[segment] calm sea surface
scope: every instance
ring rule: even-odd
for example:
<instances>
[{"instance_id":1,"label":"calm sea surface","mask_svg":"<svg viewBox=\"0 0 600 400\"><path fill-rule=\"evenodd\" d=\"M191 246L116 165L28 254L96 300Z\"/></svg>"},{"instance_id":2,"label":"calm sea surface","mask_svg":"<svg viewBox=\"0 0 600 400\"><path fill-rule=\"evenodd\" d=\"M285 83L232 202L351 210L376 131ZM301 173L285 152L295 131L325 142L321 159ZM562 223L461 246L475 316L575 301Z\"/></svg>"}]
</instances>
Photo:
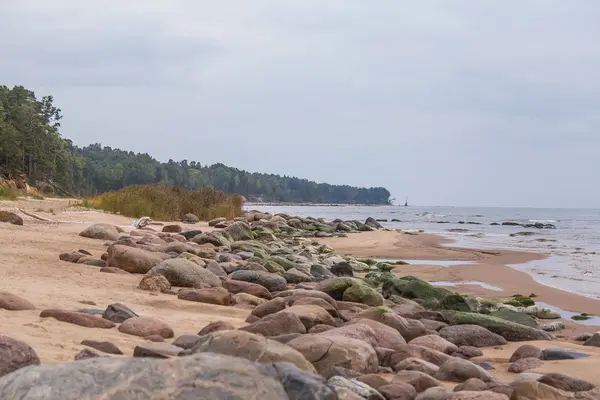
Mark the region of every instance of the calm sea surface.
<instances>
[{"instance_id":1,"label":"calm sea surface","mask_svg":"<svg viewBox=\"0 0 600 400\"><path fill-rule=\"evenodd\" d=\"M248 205L246 209L254 209L274 213L283 212L291 215L320 217L330 220L337 218L363 220L370 217L391 221L382 223L388 229L422 229L429 233L441 234L458 241L451 246L524 250L543 253L551 257L546 260L511 266L529 273L541 283L591 297L600 298L600 209L552 209L516 208L427 207L382 206L378 207L343 206L262 206ZM496 226L491 223L502 223L509 221L526 224L539 222L555 225L557 229L546 229L524 228L520 226ZM521 232L534 232L529 236L509 236ZM401 222L390 222L395 218ZM456 229L467 230L457 233Z\"/></svg>"}]
</instances>

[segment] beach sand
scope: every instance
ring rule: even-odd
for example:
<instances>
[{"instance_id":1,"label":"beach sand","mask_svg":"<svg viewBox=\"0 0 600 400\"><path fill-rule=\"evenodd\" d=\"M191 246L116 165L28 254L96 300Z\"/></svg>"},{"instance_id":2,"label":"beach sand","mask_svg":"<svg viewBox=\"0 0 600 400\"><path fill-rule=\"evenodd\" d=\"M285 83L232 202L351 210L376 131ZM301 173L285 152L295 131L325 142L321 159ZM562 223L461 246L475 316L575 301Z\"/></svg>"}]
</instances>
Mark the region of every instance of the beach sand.
<instances>
[{"instance_id":1,"label":"beach sand","mask_svg":"<svg viewBox=\"0 0 600 400\"><path fill-rule=\"evenodd\" d=\"M242 326L250 311L231 307L222 307L178 300L174 295L154 294L137 289L141 276L100 273L97 268L59 261L59 253L84 249L99 257L105 250L103 241L79 237L78 233L91 224L101 222L111 223L130 229L133 219L95 211L73 211L68 200L44 200L24 200L16 202L0 202L0 209L11 210L19 208L62 223L46 223L24 216L25 226L0 224L0 290L17 294L31 301L38 309L33 311L14 311L0 310L0 332L26 342L35 349L43 363L59 363L71 361L76 354L85 347L79 343L83 340L107 340L118 346L128 356L137 344L144 343L142 338L123 334L114 329L105 330L82 327L39 316L41 310L51 308L74 310L85 308L103 309L110 304L118 302L125 304L141 315L159 318L174 328L176 337L183 334L195 334L210 322L221 320L230 321L237 327ZM600 310L600 301L589 299L538 284L529 275L504 266L539 259L540 255L518 252L474 250L442 247L447 240L440 237L422 234L414 236L392 232L377 231L350 235L346 238L323 239L322 242L332 246L339 252L360 256L393 259L464 260L475 261L475 264L449 267L408 265L399 267L395 272L401 275L410 274L429 280L459 282L476 280L503 288L503 292L490 291L477 286L461 286L453 289L464 293L488 297L508 296L517 293L528 294L534 291L541 301L570 310L593 313ZM542 348L553 347L572 348L592 356L581 360L547 361L533 372L562 372L599 384L600 377L592 366L600 364L600 349L584 347L566 339L548 342L532 342ZM508 382L515 376L506 372L510 355L523 342L483 349L484 355L476 360L491 362L496 369L495 375ZM567 321L569 328L559 334L570 337L579 332L595 332L598 327L587 327ZM210 230L205 222L193 225L181 224L186 229ZM96 305L82 304L93 301Z\"/></svg>"}]
</instances>

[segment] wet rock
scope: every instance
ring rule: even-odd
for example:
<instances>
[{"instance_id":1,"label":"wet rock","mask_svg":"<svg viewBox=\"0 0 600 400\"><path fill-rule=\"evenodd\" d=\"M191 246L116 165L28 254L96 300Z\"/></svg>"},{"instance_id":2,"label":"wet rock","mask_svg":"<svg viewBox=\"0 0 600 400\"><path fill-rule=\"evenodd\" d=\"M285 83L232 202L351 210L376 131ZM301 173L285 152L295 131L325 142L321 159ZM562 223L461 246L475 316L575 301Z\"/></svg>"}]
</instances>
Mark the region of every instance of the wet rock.
<instances>
[{"instance_id":1,"label":"wet rock","mask_svg":"<svg viewBox=\"0 0 600 400\"><path fill-rule=\"evenodd\" d=\"M469 361L454 357L452 357L441 365L435 376L438 379L442 381L448 381L461 383L471 378L476 378L481 380L484 382L489 382L493 381L493 377L486 371L482 368Z\"/></svg>"},{"instance_id":2,"label":"wet rock","mask_svg":"<svg viewBox=\"0 0 600 400\"><path fill-rule=\"evenodd\" d=\"M529 344L525 344L516 349L511 356L509 362L514 362L526 358L534 358L541 359L543 355L542 351L539 347Z\"/></svg>"},{"instance_id":3,"label":"wet rock","mask_svg":"<svg viewBox=\"0 0 600 400\"><path fill-rule=\"evenodd\" d=\"M377 371L378 361L375 351L372 346L361 340L340 336L324 336L324 334L308 334L299 337L288 342L287 345L301 353L305 358L313 364L319 374L327 378L333 376L335 367L342 367L363 374L375 373Z\"/></svg>"},{"instance_id":4,"label":"wet rock","mask_svg":"<svg viewBox=\"0 0 600 400\"><path fill-rule=\"evenodd\" d=\"M120 303L116 303L109 305L106 309L103 314L103 318L112 322L117 323L121 323L130 318L137 317L139 316L132 310L126 306Z\"/></svg>"},{"instance_id":5,"label":"wet rock","mask_svg":"<svg viewBox=\"0 0 600 400\"><path fill-rule=\"evenodd\" d=\"M80 343L83 345L88 346L105 353L119 355L124 354L117 346L110 342L106 341L84 340Z\"/></svg>"},{"instance_id":6,"label":"wet rock","mask_svg":"<svg viewBox=\"0 0 600 400\"><path fill-rule=\"evenodd\" d=\"M222 284L219 278L209 271L193 262L183 258L174 258L163 261L151 269L150 274L156 274L163 275L169 282L172 286L187 287L197 287L201 285L208 287L220 287Z\"/></svg>"},{"instance_id":7,"label":"wet rock","mask_svg":"<svg viewBox=\"0 0 600 400\"><path fill-rule=\"evenodd\" d=\"M332 376L328 381L329 384L337 389L342 388L349 390L357 395L362 399L373 400L386 400L378 391L366 384L357 380L353 379L348 379L344 377L340 376Z\"/></svg>"},{"instance_id":8,"label":"wet rock","mask_svg":"<svg viewBox=\"0 0 600 400\"><path fill-rule=\"evenodd\" d=\"M23 224L23 218L18 215L12 212L6 211L0 211L0 222L5 223L22 226Z\"/></svg>"},{"instance_id":9,"label":"wet rock","mask_svg":"<svg viewBox=\"0 0 600 400\"><path fill-rule=\"evenodd\" d=\"M0 378L21 368L33 365L39 365L40 361L34 349L25 343L21 341L4 335L0 335Z\"/></svg>"},{"instance_id":10,"label":"wet rock","mask_svg":"<svg viewBox=\"0 0 600 400\"><path fill-rule=\"evenodd\" d=\"M40 317L43 318L54 318L60 321L91 328L97 328L108 329L113 328L115 324L101 317L78 312L56 309L49 309L41 312Z\"/></svg>"},{"instance_id":11,"label":"wet rock","mask_svg":"<svg viewBox=\"0 0 600 400\"><path fill-rule=\"evenodd\" d=\"M595 388L595 385L589 382L560 373L548 373L539 378L538 382L548 385L555 388L569 392L582 392L589 391Z\"/></svg>"},{"instance_id":12,"label":"wet rock","mask_svg":"<svg viewBox=\"0 0 600 400\"><path fill-rule=\"evenodd\" d=\"M506 339L499 335L494 333L483 327L476 325L455 325L444 328L439 331L441 337L458 346L488 347L502 345L507 343Z\"/></svg>"},{"instance_id":13,"label":"wet rock","mask_svg":"<svg viewBox=\"0 0 600 400\"><path fill-rule=\"evenodd\" d=\"M146 337L152 335L158 335L166 339L174 337L173 329L165 323L157 319L149 317L135 317L125 320L119 327L119 331L131 335L142 337Z\"/></svg>"},{"instance_id":14,"label":"wet rock","mask_svg":"<svg viewBox=\"0 0 600 400\"><path fill-rule=\"evenodd\" d=\"M0 309L3 309L11 311L34 310L35 306L27 300L17 295L8 292L4 292L0 291Z\"/></svg>"},{"instance_id":15,"label":"wet rock","mask_svg":"<svg viewBox=\"0 0 600 400\"><path fill-rule=\"evenodd\" d=\"M155 274L148 274L143 277L138 285L138 289L154 292L162 292L171 289L171 285L167 279L163 275Z\"/></svg>"},{"instance_id":16,"label":"wet rock","mask_svg":"<svg viewBox=\"0 0 600 400\"><path fill-rule=\"evenodd\" d=\"M79 235L83 237L95 239L108 240L115 241L119 239L120 233L118 228L114 225L102 223L98 223L91 226L82 231Z\"/></svg>"},{"instance_id":17,"label":"wet rock","mask_svg":"<svg viewBox=\"0 0 600 400\"><path fill-rule=\"evenodd\" d=\"M508 369L508 372L515 373L520 373L532 369L536 368L542 365L542 361L538 358L534 357L530 357L528 358L521 358L511 364Z\"/></svg>"},{"instance_id":18,"label":"wet rock","mask_svg":"<svg viewBox=\"0 0 600 400\"><path fill-rule=\"evenodd\" d=\"M175 345L170 344L166 343L146 343L135 346L133 354L133 357L144 357L159 358L163 359L171 357L176 356L184 349Z\"/></svg>"},{"instance_id":19,"label":"wet rock","mask_svg":"<svg viewBox=\"0 0 600 400\"><path fill-rule=\"evenodd\" d=\"M263 363L286 362L294 364L299 369L310 372L315 372L313 365L299 352L288 346L278 342L252 333L241 331L230 330L214 332L201 337L194 347L191 349L192 354L208 352L240 357L251 361L255 361Z\"/></svg>"},{"instance_id":20,"label":"wet rock","mask_svg":"<svg viewBox=\"0 0 600 400\"><path fill-rule=\"evenodd\" d=\"M108 257L106 261L106 267L112 267L119 268L131 273L145 274L164 260L170 257L169 255L163 253L147 251L139 248L137 248L116 244L109 247L108 252Z\"/></svg>"},{"instance_id":21,"label":"wet rock","mask_svg":"<svg viewBox=\"0 0 600 400\"><path fill-rule=\"evenodd\" d=\"M451 354L458 351L458 347L452 343L446 340L440 336L434 335L426 335L415 338L408 343L412 344L430 348L450 355Z\"/></svg>"},{"instance_id":22,"label":"wet rock","mask_svg":"<svg viewBox=\"0 0 600 400\"><path fill-rule=\"evenodd\" d=\"M264 286L257 284L239 280L235 280L231 279L223 282L223 287L233 294L241 293L245 293L265 299L269 300L272 299L272 295Z\"/></svg>"},{"instance_id":23,"label":"wet rock","mask_svg":"<svg viewBox=\"0 0 600 400\"><path fill-rule=\"evenodd\" d=\"M278 275L274 274L256 271L244 270L236 271L229 275L229 279L254 283L260 285L264 287L270 292L275 292L280 291L285 289L287 282L284 278Z\"/></svg>"},{"instance_id":24,"label":"wet rock","mask_svg":"<svg viewBox=\"0 0 600 400\"><path fill-rule=\"evenodd\" d=\"M183 289L178 292L178 299L204 303L225 306L229 306L234 304L233 296L225 289L221 287L212 287L214 288L198 289Z\"/></svg>"},{"instance_id":25,"label":"wet rock","mask_svg":"<svg viewBox=\"0 0 600 400\"><path fill-rule=\"evenodd\" d=\"M236 328L230 322L222 321L215 321L217 322L212 322L205 326L197 335L201 336L214 332L224 330L233 330Z\"/></svg>"},{"instance_id":26,"label":"wet rock","mask_svg":"<svg viewBox=\"0 0 600 400\"><path fill-rule=\"evenodd\" d=\"M398 371L392 380L392 384L408 384L415 388L418 393L422 392L432 387L437 387L442 386L441 382L431 376L419 371L410 371L404 370L402 371Z\"/></svg>"},{"instance_id":27,"label":"wet rock","mask_svg":"<svg viewBox=\"0 0 600 400\"><path fill-rule=\"evenodd\" d=\"M549 348L543 350L541 359L551 361L556 360L560 360L577 359L589 357L589 354L581 353L573 351L567 349L555 348Z\"/></svg>"}]
</instances>

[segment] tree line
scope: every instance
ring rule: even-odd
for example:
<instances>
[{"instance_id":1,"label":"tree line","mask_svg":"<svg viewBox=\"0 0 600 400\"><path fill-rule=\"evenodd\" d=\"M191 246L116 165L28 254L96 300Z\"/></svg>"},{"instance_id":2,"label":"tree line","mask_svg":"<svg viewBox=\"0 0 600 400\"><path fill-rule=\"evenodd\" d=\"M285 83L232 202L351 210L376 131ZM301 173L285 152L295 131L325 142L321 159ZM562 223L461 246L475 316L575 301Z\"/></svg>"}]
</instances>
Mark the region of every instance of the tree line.
<instances>
[{"instance_id":1,"label":"tree line","mask_svg":"<svg viewBox=\"0 0 600 400\"><path fill-rule=\"evenodd\" d=\"M21 86L10 88L0 85L0 174L9 179L24 178L34 185L41 182L52 185L64 192L79 196L90 196L121 189L130 185L141 184L163 183L187 189L211 187L229 194L240 194L250 201L368 204L390 204L390 192L383 187L364 188L315 182L294 177L249 172L221 164L203 165L195 161L176 161L160 162L146 153L137 153L104 146L98 143L82 147L75 146L71 140L62 137L59 131L62 111L54 105L53 96L45 96L38 100L34 92Z\"/></svg>"}]
</instances>

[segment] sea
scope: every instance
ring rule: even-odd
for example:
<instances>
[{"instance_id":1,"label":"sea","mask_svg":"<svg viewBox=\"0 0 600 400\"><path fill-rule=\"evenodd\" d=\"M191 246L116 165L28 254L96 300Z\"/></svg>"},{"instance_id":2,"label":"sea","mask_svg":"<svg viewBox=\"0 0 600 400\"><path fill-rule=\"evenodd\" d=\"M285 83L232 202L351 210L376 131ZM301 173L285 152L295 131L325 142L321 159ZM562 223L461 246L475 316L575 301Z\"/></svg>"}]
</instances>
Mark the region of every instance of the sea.
<instances>
[{"instance_id":1,"label":"sea","mask_svg":"<svg viewBox=\"0 0 600 400\"><path fill-rule=\"evenodd\" d=\"M470 207L366 206L303 206L257 205L249 204L245 208L273 213L284 213L296 216L309 216L331 220L335 219L363 221L370 217L388 222L379 222L387 229L422 230L427 233L438 234L454 240L449 246L454 246L474 248L520 250L541 253L548 256L547 259L509 266L530 274L537 282L550 286L600 300L600 210L596 209L504 208ZM539 223L551 225L556 228L526 228L522 226L502 225L507 222L514 222L522 225ZM531 232L523 236L522 232Z\"/></svg>"}]
</instances>

